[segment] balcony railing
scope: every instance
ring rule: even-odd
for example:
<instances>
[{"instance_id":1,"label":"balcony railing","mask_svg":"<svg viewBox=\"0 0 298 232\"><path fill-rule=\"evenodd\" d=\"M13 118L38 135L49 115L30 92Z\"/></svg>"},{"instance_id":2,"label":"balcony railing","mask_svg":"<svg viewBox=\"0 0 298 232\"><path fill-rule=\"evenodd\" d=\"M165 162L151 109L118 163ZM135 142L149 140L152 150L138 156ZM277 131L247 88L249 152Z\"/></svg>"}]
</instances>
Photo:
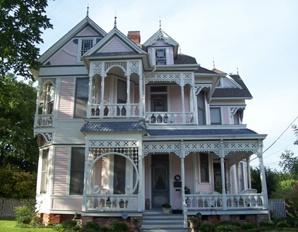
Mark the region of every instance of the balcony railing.
<instances>
[{"instance_id":1,"label":"balcony railing","mask_svg":"<svg viewBox=\"0 0 298 232\"><path fill-rule=\"evenodd\" d=\"M128 108L126 104L105 104L102 111L100 104L92 104L90 107L90 118L111 118L109 117L118 118L137 117L139 116L139 107L138 103L131 103Z\"/></svg>"},{"instance_id":2,"label":"balcony railing","mask_svg":"<svg viewBox=\"0 0 298 232\"><path fill-rule=\"evenodd\" d=\"M146 121L151 124L166 124L170 123L177 124L193 124L194 122L193 117L193 113L191 112L187 112L183 114L182 112L146 112L145 118L146 116Z\"/></svg>"},{"instance_id":3,"label":"balcony railing","mask_svg":"<svg viewBox=\"0 0 298 232\"><path fill-rule=\"evenodd\" d=\"M38 127L51 127L53 123L53 115L51 114L40 114L35 117L36 122L35 120L35 125Z\"/></svg>"}]
</instances>

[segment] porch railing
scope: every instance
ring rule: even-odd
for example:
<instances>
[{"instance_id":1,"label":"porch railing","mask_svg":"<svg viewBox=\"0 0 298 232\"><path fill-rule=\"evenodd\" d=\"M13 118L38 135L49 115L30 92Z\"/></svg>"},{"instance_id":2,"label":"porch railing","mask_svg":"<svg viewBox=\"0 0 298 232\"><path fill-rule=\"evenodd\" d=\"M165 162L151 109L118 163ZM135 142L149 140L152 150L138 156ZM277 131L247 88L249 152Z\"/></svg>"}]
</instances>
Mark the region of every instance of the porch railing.
<instances>
[{"instance_id":1,"label":"porch railing","mask_svg":"<svg viewBox=\"0 0 298 232\"><path fill-rule=\"evenodd\" d=\"M124 194L122 195L104 194L106 195L87 195L86 198L86 210L89 211L99 210L102 211L124 211L134 210L138 209L138 195L136 194L128 195Z\"/></svg>"},{"instance_id":2,"label":"porch railing","mask_svg":"<svg viewBox=\"0 0 298 232\"><path fill-rule=\"evenodd\" d=\"M259 209L263 208L263 195L260 193L254 193L252 194L226 194L226 205L227 209L245 209L250 208L255 209ZM188 194L184 196L186 196L186 200L187 208L190 209L222 209L223 207L223 198L222 194Z\"/></svg>"},{"instance_id":3,"label":"porch railing","mask_svg":"<svg viewBox=\"0 0 298 232\"><path fill-rule=\"evenodd\" d=\"M183 114L182 112L146 112L145 117L147 122L151 124L165 124L169 123L178 124L190 124L194 123L193 113L191 112L187 112Z\"/></svg>"}]
</instances>

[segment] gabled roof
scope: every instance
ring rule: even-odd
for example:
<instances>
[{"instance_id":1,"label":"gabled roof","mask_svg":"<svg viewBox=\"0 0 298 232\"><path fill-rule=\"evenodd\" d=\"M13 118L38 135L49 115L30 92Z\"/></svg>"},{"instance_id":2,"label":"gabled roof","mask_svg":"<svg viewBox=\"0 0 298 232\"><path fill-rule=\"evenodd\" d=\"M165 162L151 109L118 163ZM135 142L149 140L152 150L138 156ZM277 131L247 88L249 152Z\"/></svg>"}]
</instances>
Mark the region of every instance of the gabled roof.
<instances>
[{"instance_id":1,"label":"gabled roof","mask_svg":"<svg viewBox=\"0 0 298 232\"><path fill-rule=\"evenodd\" d=\"M87 16L82 20L66 34L53 45L44 53L42 55L39 59L40 62L42 63L49 59L52 55L56 52L65 44L76 35L83 29L87 26L89 26L99 34L99 36L103 36L104 37L107 33L92 20Z\"/></svg>"},{"instance_id":2,"label":"gabled roof","mask_svg":"<svg viewBox=\"0 0 298 232\"><path fill-rule=\"evenodd\" d=\"M138 46L138 45L133 42L119 30L115 27L105 36L105 37L88 51L84 54L84 58L92 56L107 56L111 55L111 56L119 54L148 54L143 50ZM113 46L116 45L118 46Z\"/></svg>"},{"instance_id":3,"label":"gabled roof","mask_svg":"<svg viewBox=\"0 0 298 232\"><path fill-rule=\"evenodd\" d=\"M174 64L197 64L196 58L183 54L178 54L174 59Z\"/></svg>"},{"instance_id":4,"label":"gabled roof","mask_svg":"<svg viewBox=\"0 0 298 232\"><path fill-rule=\"evenodd\" d=\"M159 29L156 33L149 38L143 45L145 47L147 47L154 44L158 39L162 39L167 43L170 45L174 46L175 48L176 46L178 47L179 45L176 41L161 29Z\"/></svg>"}]
</instances>

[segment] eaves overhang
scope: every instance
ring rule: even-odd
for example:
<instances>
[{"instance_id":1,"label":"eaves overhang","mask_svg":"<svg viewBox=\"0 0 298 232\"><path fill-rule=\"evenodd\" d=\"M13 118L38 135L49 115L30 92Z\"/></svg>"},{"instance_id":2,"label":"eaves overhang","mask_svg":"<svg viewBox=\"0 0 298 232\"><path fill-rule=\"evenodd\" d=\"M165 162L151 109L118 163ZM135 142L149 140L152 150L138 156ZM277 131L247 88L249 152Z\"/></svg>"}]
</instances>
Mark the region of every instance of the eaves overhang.
<instances>
[{"instance_id":1,"label":"eaves overhang","mask_svg":"<svg viewBox=\"0 0 298 232\"><path fill-rule=\"evenodd\" d=\"M198 64L177 64L175 65L156 65L155 68L156 66L156 71L167 71L169 72L178 70L179 71L193 71L197 70L200 65Z\"/></svg>"}]
</instances>

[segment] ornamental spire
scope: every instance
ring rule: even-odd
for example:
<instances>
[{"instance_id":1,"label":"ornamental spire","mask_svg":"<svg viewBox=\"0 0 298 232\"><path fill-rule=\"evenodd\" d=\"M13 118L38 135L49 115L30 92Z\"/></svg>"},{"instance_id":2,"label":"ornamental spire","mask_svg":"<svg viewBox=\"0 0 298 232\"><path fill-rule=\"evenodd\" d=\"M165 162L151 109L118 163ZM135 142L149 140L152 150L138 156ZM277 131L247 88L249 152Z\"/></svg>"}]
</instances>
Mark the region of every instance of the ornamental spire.
<instances>
[{"instance_id":1,"label":"ornamental spire","mask_svg":"<svg viewBox=\"0 0 298 232\"><path fill-rule=\"evenodd\" d=\"M114 19L114 28L117 28L117 16L115 16Z\"/></svg>"}]
</instances>

